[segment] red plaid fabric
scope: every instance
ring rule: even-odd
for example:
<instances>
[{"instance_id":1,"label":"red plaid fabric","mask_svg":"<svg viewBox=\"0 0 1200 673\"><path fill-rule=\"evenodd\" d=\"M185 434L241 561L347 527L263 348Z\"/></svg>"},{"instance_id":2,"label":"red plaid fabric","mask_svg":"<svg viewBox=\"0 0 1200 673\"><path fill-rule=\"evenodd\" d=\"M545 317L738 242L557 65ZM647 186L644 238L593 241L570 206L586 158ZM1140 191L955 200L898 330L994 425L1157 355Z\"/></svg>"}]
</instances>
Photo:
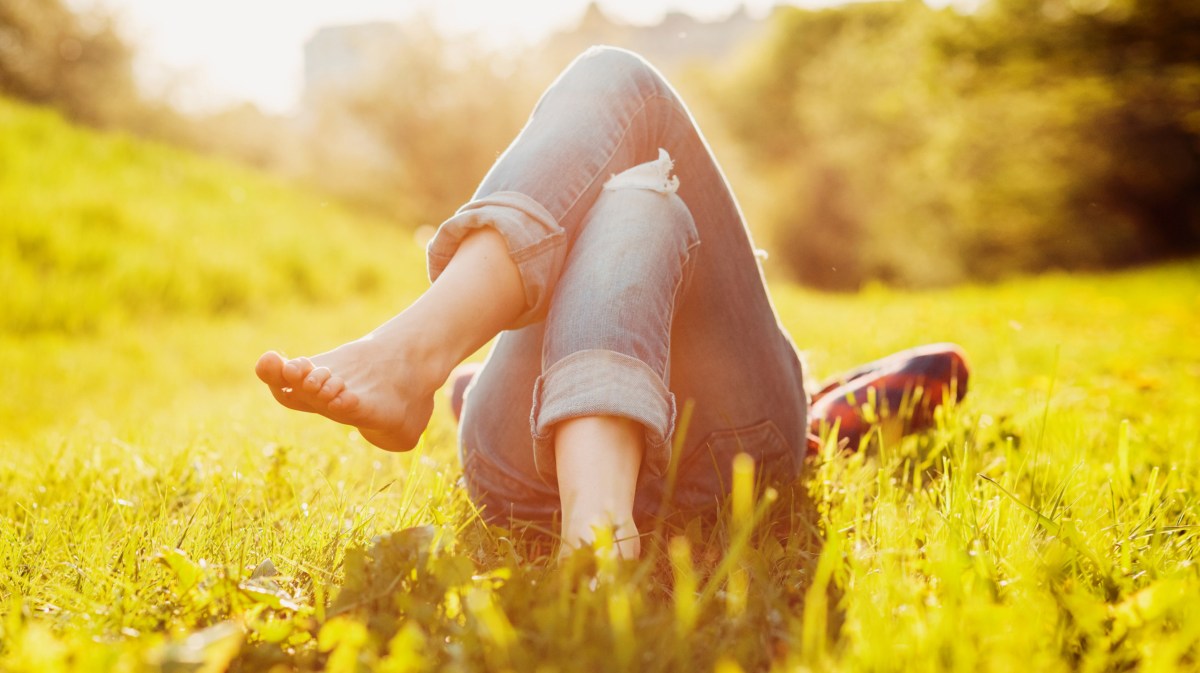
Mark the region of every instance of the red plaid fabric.
<instances>
[{"instance_id":1,"label":"red plaid fabric","mask_svg":"<svg viewBox=\"0 0 1200 673\"><path fill-rule=\"evenodd\" d=\"M900 423L904 434L920 432L933 426L935 410L951 397L960 402L968 390L969 370L964 352L955 344L932 344L902 351L844 373L830 380L811 399L808 450L811 455L820 450L819 436L824 429L832 432L836 425L839 444L855 451L876 424L885 419L895 419Z\"/></svg>"}]
</instances>

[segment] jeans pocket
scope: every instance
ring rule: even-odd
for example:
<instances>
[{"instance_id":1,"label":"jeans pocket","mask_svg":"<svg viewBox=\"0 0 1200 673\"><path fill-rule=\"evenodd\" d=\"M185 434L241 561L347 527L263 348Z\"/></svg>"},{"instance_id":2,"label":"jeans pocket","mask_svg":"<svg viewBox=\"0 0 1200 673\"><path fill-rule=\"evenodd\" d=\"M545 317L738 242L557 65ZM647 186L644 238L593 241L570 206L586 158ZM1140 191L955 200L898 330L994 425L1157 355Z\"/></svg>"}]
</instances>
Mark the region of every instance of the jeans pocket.
<instances>
[{"instance_id":1,"label":"jeans pocket","mask_svg":"<svg viewBox=\"0 0 1200 673\"><path fill-rule=\"evenodd\" d=\"M680 464L676 492L676 506L688 509L702 508L713 504L728 494L732 483L732 460L739 453L746 453L754 460L757 482L767 484L789 483L796 478L800 463L796 451L787 441L773 420L767 419L744 427L713 432L691 451Z\"/></svg>"}]
</instances>

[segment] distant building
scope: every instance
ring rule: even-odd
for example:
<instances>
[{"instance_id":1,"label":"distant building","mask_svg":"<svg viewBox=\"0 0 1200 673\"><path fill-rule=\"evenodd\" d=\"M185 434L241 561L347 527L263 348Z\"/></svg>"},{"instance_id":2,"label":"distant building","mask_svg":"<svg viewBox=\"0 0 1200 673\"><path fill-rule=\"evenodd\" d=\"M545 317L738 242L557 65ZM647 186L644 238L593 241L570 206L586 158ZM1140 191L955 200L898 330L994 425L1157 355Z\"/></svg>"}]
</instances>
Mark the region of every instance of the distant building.
<instances>
[{"instance_id":1,"label":"distant building","mask_svg":"<svg viewBox=\"0 0 1200 673\"><path fill-rule=\"evenodd\" d=\"M310 104L310 98L330 88L338 88L355 81L370 71L373 63L377 63L391 45L402 38L403 32L398 23L377 22L355 25L322 27L304 45L304 102L306 106Z\"/></svg>"},{"instance_id":2,"label":"distant building","mask_svg":"<svg viewBox=\"0 0 1200 673\"><path fill-rule=\"evenodd\" d=\"M385 22L322 27L306 42L304 48L304 80L298 125L302 132L321 137L322 141L318 146L322 157L318 162L341 166L354 166L357 173L343 171L348 182L358 180L361 173L386 173L394 169L395 156L368 127L362 124L339 105L322 105L325 99L339 100L353 93L354 87L362 84L387 57L387 52L404 34L400 24ZM328 183L339 189L334 178L327 178ZM347 193L353 193L353 189L342 189Z\"/></svg>"},{"instance_id":3,"label":"distant building","mask_svg":"<svg viewBox=\"0 0 1200 673\"><path fill-rule=\"evenodd\" d=\"M556 33L547 38L542 48L559 59L567 58L593 44L606 44L624 47L642 54L657 66L668 72L696 61L718 62L732 57L740 47L762 36L768 21L750 17L744 6L723 20L704 22L682 12L670 12L657 24L646 26L631 25L612 20L593 2L574 29ZM404 38L403 28L396 23L379 22L355 25L322 27L304 46L304 106L309 108L322 92L343 87L367 75L391 45Z\"/></svg>"}]
</instances>

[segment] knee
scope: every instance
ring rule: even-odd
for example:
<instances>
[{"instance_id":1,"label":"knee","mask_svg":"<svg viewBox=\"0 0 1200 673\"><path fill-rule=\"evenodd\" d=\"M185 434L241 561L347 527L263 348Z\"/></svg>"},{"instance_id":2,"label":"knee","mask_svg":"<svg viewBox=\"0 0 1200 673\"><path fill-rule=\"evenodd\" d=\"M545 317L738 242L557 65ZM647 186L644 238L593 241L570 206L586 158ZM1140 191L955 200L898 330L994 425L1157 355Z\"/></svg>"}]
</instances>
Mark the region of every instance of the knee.
<instances>
[{"instance_id":1,"label":"knee","mask_svg":"<svg viewBox=\"0 0 1200 673\"><path fill-rule=\"evenodd\" d=\"M660 211L659 222L663 223L670 233L670 237L676 249L686 254L690 250L696 247L700 241L693 216L683 200L675 192L665 194L659 205Z\"/></svg>"},{"instance_id":2,"label":"knee","mask_svg":"<svg viewBox=\"0 0 1200 673\"><path fill-rule=\"evenodd\" d=\"M641 214L641 218L632 218L659 223L661 227L683 236L688 244L694 243L698 237L694 220L687 206L677 193L680 183L679 178L673 174L674 162L666 150L660 148L658 158L632 167L612 177L605 183L601 199L618 199Z\"/></svg>"},{"instance_id":3,"label":"knee","mask_svg":"<svg viewBox=\"0 0 1200 673\"><path fill-rule=\"evenodd\" d=\"M613 85L629 87L644 95L664 92L669 89L665 79L658 70L644 58L634 52L621 48L600 45L590 47L579 55L568 69L568 75L576 75L583 81L598 85L607 90Z\"/></svg>"},{"instance_id":4,"label":"knee","mask_svg":"<svg viewBox=\"0 0 1200 673\"><path fill-rule=\"evenodd\" d=\"M648 61L637 53L627 49L605 45L594 45L584 50L578 57L578 61L598 64L610 69L639 72L654 70Z\"/></svg>"},{"instance_id":5,"label":"knee","mask_svg":"<svg viewBox=\"0 0 1200 673\"><path fill-rule=\"evenodd\" d=\"M689 253L699 242L698 232L691 212L681 198L673 192L631 186L605 190L596 205L596 216L607 221L599 229L602 235L621 240L624 259L629 261L643 257L660 261L663 255L673 253L685 260Z\"/></svg>"}]
</instances>

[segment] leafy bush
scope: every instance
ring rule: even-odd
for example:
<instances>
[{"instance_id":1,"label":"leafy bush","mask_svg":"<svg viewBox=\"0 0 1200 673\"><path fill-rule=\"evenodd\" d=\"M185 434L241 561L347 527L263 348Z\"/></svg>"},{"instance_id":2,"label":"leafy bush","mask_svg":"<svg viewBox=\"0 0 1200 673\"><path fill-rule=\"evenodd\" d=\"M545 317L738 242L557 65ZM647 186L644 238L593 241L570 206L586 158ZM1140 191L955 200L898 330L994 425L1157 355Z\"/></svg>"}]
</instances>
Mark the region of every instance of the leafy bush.
<instances>
[{"instance_id":1,"label":"leafy bush","mask_svg":"<svg viewBox=\"0 0 1200 673\"><path fill-rule=\"evenodd\" d=\"M1052 0L995 0L973 15L931 10L921 2L850 5L825 11L780 10L774 18L774 32L716 92L712 101L749 157L770 198L751 205L793 275L810 284L851 289L871 279L919 286L971 279L995 279L1015 271L1108 267L1200 251L1200 125L1194 111L1200 104L1200 44L1193 39L1200 22L1196 4L1158 0L1101 3L1063 3Z\"/></svg>"},{"instance_id":2,"label":"leafy bush","mask_svg":"<svg viewBox=\"0 0 1200 673\"><path fill-rule=\"evenodd\" d=\"M0 7L0 93L58 107L75 119L98 125L110 124L128 115L140 102L132 71L132 52L116 32L108 19L97 13L76 14L60 0L6 0Z\"/></svg>"}]
</instances>

